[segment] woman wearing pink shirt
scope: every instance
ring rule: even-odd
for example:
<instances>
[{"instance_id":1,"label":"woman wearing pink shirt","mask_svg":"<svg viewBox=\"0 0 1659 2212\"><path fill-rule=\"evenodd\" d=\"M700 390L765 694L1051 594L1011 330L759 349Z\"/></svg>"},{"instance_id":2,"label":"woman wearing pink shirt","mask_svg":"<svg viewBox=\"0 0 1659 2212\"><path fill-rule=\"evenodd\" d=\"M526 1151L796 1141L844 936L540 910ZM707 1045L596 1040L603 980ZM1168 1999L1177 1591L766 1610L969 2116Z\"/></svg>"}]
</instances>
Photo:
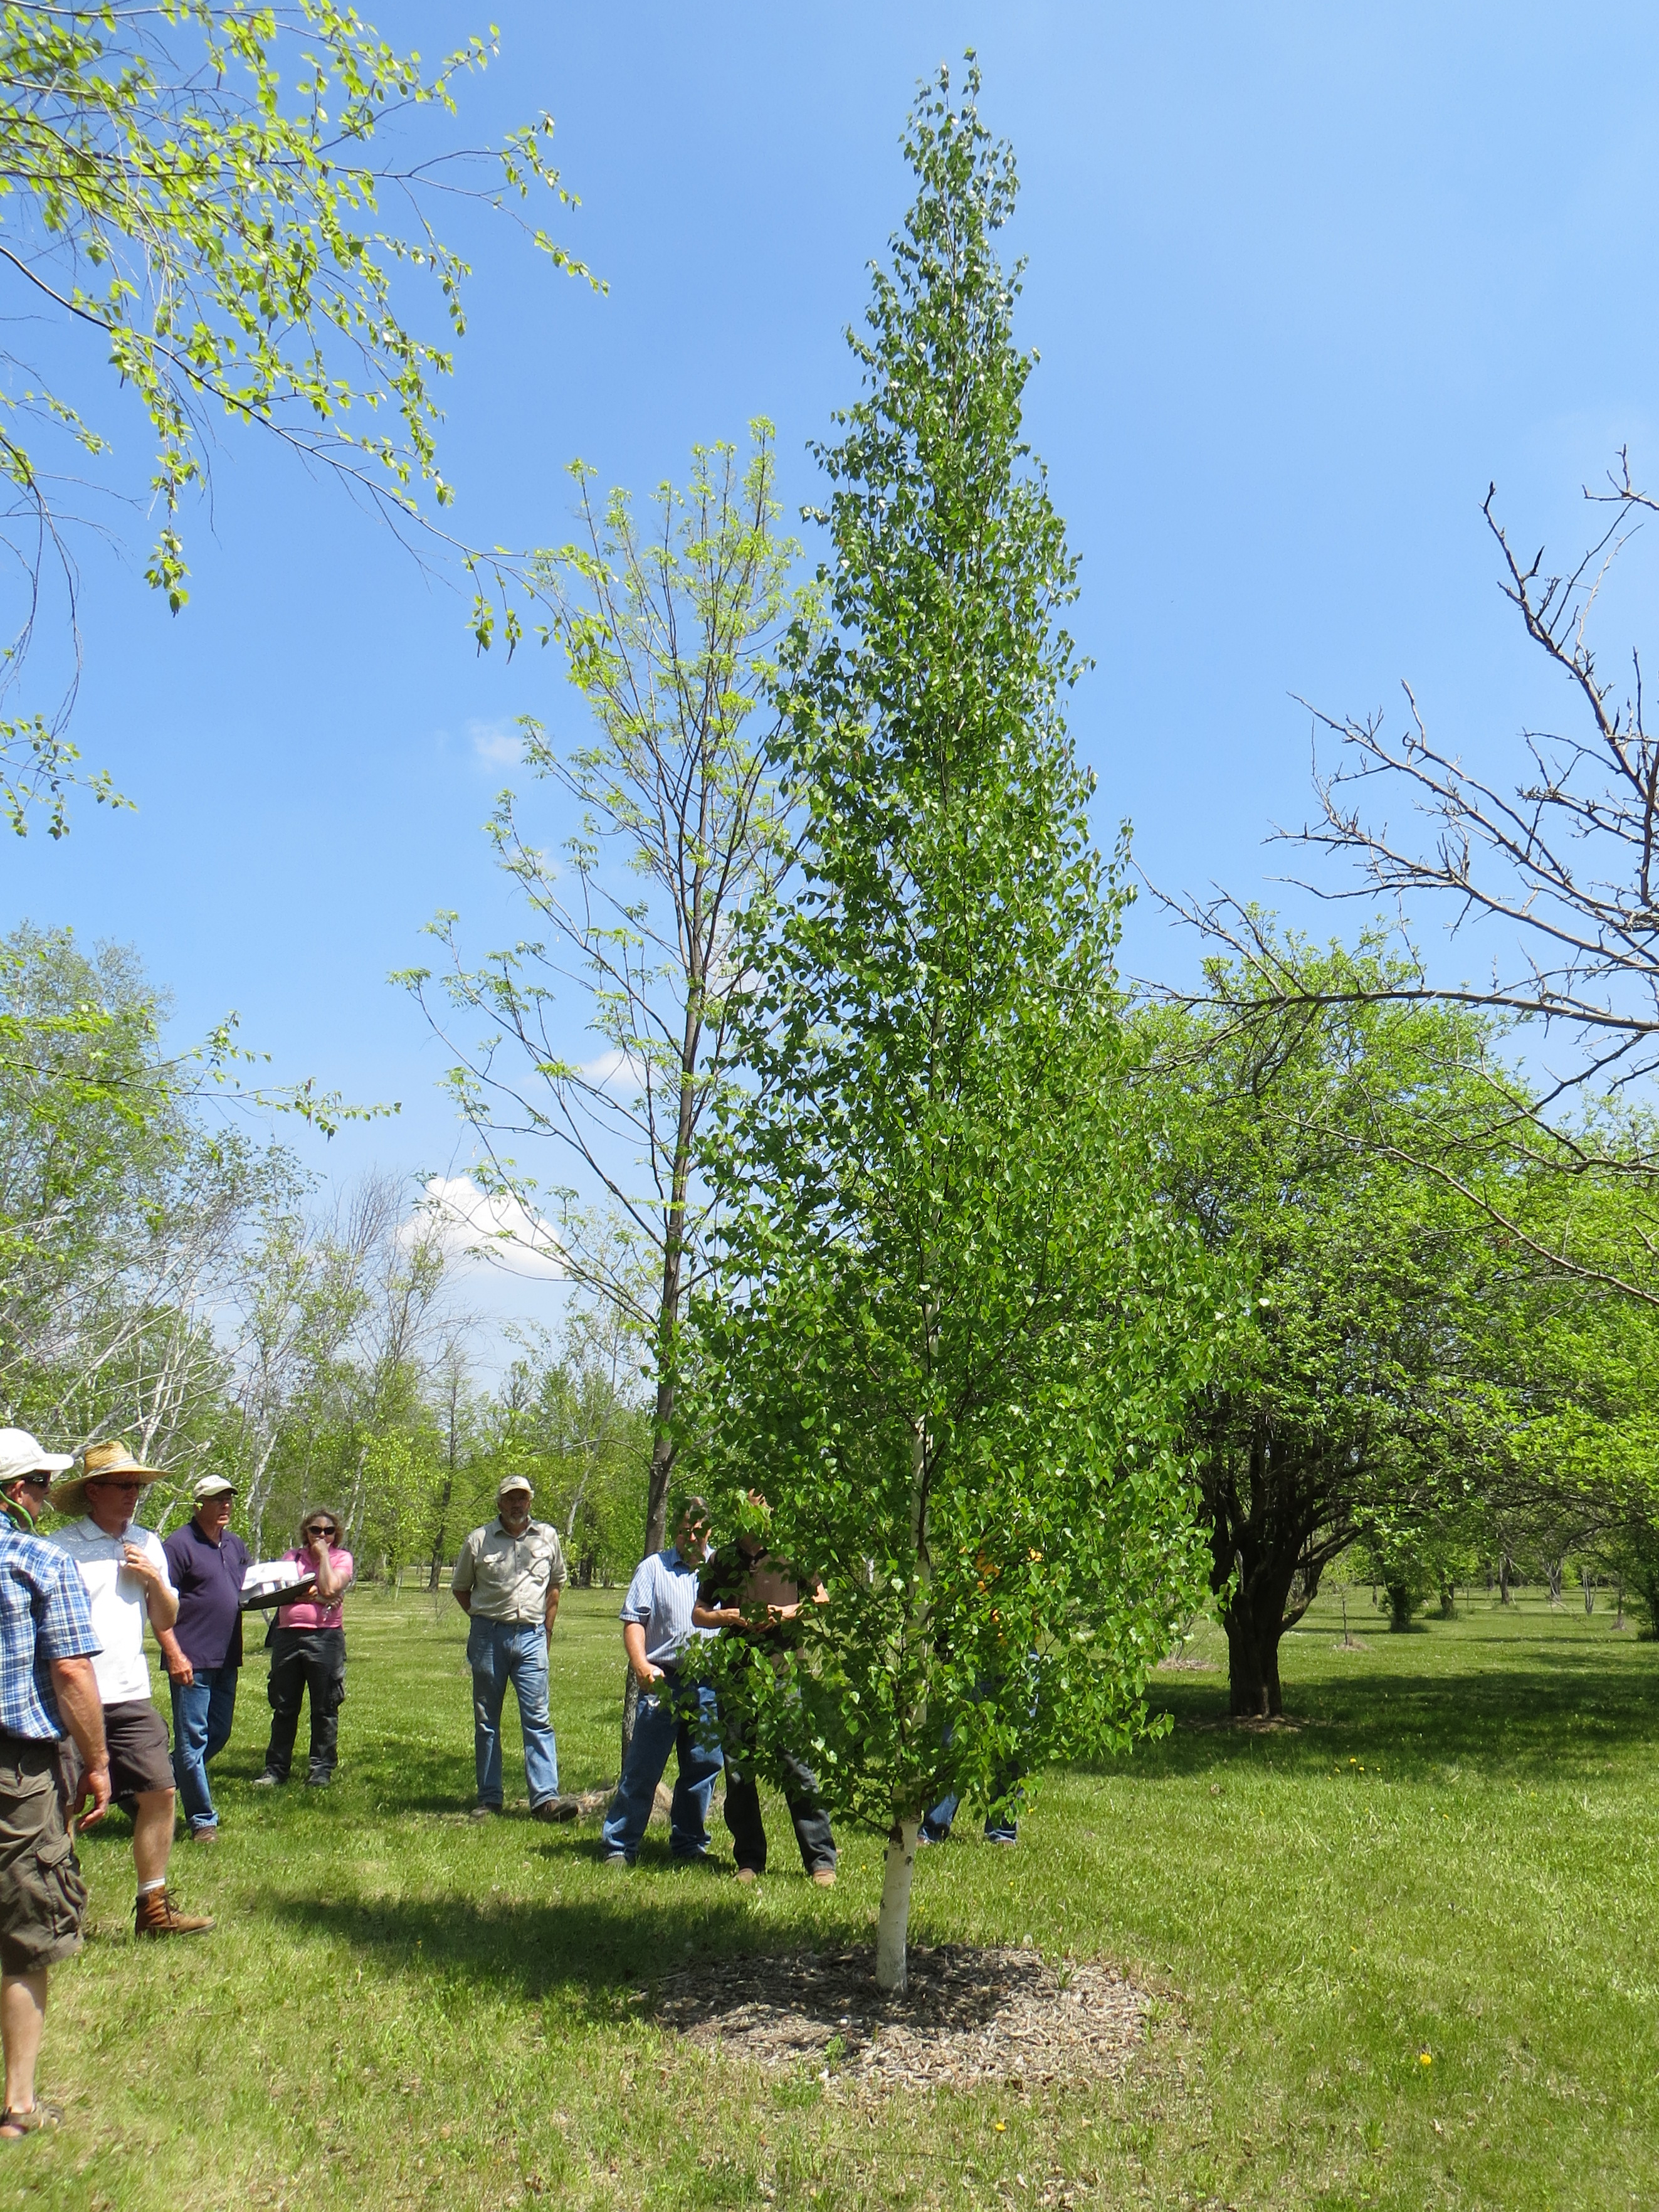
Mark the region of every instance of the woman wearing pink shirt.
<instances>
[{"instance_id":1,"label":"woman wearing pink shirt","mask_svg":"<svg viewBox=\"0 0 1659 2212\"><path fill-rule=\"evenodd\" d=\"M315 1589L303 1600L281 1607L269 1639L271 1662L268 1695L274 1716L264 1769L255 1786L281 1785L288 1780L302 1700L310 1689L311 1734L307 1785L324 1788L331 1782L337 1758L338 1710L345 1697L345 1646L341 1601L354 1574L352 1554L334 1546L339 1529L338 1516L330 1509L318 1505L302 1516L300 1546L283 1557L315 1575Z\"/></svg>"}]
</instances>

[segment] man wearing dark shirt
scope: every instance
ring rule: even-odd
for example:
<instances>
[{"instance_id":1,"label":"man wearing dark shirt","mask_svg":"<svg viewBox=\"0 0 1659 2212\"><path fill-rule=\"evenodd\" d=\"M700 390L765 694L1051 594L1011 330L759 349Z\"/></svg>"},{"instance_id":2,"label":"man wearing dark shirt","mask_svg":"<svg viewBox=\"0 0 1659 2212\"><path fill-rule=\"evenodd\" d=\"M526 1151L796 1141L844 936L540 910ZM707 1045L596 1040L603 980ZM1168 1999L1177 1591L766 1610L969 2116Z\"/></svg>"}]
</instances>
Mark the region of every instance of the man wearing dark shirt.
<instances>
[{"instance_id":1,"label":"man wearing dark shirt","mask_svg":"<svg viewBox=\"0 0 1659 2212\"><path fill-rule=\"evenodd\" d=\"M211 1798L206 1767L231 1736L242 1650L240 1593L250 1556L242 1540L227 1528L235 1488L224 1476L209 1474L196 1483L193 1519L169 1535L163 1547L179 1603L178 1620L158 1636L171 1683L175 1778L193 1842L211 1843L217 1839L218 1819Z\"/></svg>"},{"instance_id":2,"label":"man wearing dark shirt","mask_svg":"<svg viewBox=\"0 0 1659 2212\"><path fill-rule=\"evenodd\" d=\"M703 1572L691 1619L694 1626L747 1640L760 1655L795 1646L800 1640L799 1620L803 1601L823 1602L826 1594L815 1581L808 1589L794 1568L767 1551L763 1533L766 1501L751 1492L755 1525L713 1553ZM754 1715L735 1693L722 1690L720 1719L726 1771L725 1822L732 1836L739 1882L752 1883L766 1870L767 1846L754 1768L757 1730ZM804 1868L815 1884L827 1888L835 1882L837 1852L829 1820L818 1802L816 1778L807 1765L791 1753L777 1753L780 1779Z\"/></svg>"}]
</instances>

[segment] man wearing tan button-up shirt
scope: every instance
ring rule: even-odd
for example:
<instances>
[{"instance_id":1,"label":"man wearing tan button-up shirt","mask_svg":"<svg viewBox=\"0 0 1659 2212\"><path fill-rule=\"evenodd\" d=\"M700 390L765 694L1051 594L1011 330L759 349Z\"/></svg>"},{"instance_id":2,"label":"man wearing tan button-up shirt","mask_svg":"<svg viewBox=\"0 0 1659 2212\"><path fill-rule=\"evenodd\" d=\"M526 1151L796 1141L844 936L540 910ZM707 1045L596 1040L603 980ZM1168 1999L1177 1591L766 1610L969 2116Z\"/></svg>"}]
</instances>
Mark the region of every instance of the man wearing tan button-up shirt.
<instances>
[{"instance_id":1,"label":"man wearing tan button-up shirt","mask_svg":"<svg viewBox=\"0 0 1659 2212\"><path fill-rule=\"evenodd\" d=\"M512 1682L518 1705L532 1816L553 1821L567 1814L559 1798L556 1741L548 1714L548 1640L568 1577L559 1538L552 1526L530 1519L533 1490L524 1476L509 1474L500 1485L498 1520L472 1531L462 1547L451 1583L452 1594L471 1621L467 1650L473 1678L477 1805L474 1818L486 1818L504 1809L500 1723L506 1686Z\"/></svg>"}]
</instances>

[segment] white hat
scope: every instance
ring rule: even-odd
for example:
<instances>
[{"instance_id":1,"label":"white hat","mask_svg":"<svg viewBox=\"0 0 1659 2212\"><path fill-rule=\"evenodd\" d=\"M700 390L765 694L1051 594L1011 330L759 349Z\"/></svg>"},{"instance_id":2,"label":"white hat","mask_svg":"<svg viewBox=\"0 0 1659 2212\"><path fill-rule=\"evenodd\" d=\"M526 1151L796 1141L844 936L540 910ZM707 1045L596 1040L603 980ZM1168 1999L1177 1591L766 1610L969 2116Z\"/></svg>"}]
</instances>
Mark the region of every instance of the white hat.
<instances>
[{"instance_id":1,"label":"white hat","mask_svg":"<svg viewBox=\"0 0 1659 2212\"><path fill-rule=\"evenodd\" d=\"M33 1434L17 1427L0 1428L0 1487L4 1487L26 1474L42 1472L55 1475L74 1464L73 1455L45 1452Z\"/></svg>"},{"instance_id":2,"label":"white hat","mask_svg":"<svg viewBox=\"0 0 1659 2212\"><path fill-rule=\"evenodd\" d=\"M237 1494L236 1486L222 1474L209 1474L198 1479L194 1486L193 1496L195 1502L199 1504L223 1496L233 1496Z\"/></svg>"},{"instance_id":3,"label":"white hat","mask_svg":"<svg viewBox=\"0 0 1659 2212\"><path fill-rule=\"evenodd\" d=\"M510 1474L502 1480L498 1487L498 1501L504 1498L510 1492L522 1491L533 1499L535 1492L532 1486L527 1478L521 1474Z\"/></svg>"}]
</instances>

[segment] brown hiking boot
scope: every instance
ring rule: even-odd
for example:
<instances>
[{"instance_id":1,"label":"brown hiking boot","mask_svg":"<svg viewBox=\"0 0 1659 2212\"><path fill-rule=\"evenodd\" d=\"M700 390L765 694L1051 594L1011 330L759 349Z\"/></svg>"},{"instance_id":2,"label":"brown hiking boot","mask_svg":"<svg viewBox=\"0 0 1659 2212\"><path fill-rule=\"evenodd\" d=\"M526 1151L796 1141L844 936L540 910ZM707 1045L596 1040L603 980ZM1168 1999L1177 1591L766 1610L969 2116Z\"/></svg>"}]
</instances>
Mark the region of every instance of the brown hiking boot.
<instances>
[{"instance_id":1,"label":"brown hiking boot","mask_svg":"<svg viewBox=\"0 0 1659 2212\"><path fill-rule=\"evenodd\" d=\"M166 1888L158 1888L139 1894L136 1904L135 1934L140 1937L191 1935L211 1930L215 1923L210 1917L192 1916L178 1910Z\"/></svg>"}]
</instances>

